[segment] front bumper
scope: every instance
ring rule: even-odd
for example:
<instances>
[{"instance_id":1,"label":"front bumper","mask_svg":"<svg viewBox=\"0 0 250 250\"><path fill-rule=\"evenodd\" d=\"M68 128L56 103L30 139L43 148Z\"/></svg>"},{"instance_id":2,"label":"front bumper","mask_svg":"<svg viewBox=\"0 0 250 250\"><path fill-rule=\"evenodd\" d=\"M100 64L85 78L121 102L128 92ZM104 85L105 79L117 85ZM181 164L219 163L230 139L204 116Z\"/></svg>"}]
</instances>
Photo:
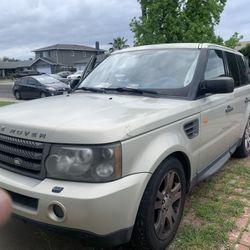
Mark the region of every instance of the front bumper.
<instances>
[{"instance_id":1,"label":"front bumper","mask_svg":"<svg viewBox=\"0 0 250 250\"><path fill-rule=\"evenodd\" d=\"M109 237L120 231L131 233L131 228L133 227L138 209L143 193L152 174L142 173L128 176L113 182L97 184L73 182L62 181L50 179L40 180L35 179L17 174L0 168L0 187L10 192L14 199L13 210L14 214L39 223L47 224L65 229L80 231L90 235L98 236L102 238ZM64 213L63 218L57 218L51 208L52 204L58 204L63 207ZM55 186L64 188L60 193L55 193L51 191ZM123 236L124 240L127 237Z\"/></svg>"},{"instance_id":2,"label":"front bumper","mask_svg":"<svg viewBox=\"0 0 250 250\"><path fill-rule=\"evenodd\" d=\"M60 95L64 95L68 94L68 90L63 91L59 90L58 91L54 91L54 92L51 91L47 92L47 96L53 96Z\"/></svg>"}]
</instances>

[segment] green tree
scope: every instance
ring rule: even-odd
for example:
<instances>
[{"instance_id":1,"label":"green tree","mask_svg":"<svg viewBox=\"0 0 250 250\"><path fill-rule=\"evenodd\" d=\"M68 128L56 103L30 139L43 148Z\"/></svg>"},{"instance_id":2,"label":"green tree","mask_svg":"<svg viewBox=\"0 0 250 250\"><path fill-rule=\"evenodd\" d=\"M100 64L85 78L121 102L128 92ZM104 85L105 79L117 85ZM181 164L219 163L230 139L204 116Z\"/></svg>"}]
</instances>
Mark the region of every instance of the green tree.
<instances>
[{"instance_id":1,"label":"green tree","mask_svg":"<svg viewBox=\"0 0 250 250\"><path fill-rule=\"evenodd\" d=\"M7 62L16 62L20 60L13 58L10 58L5 56L1 59L0 60L0 61Z\"/></svg>"},{"instance_id":2,"label":"green tree","mask_svg":"<svg viewBox=\"0 0 250 250\"><path fill-rule=\"evenodd\" d=\"M129 47L130 46L125 43L127 43L127 39L126 39L123 37L116 37L118 38L114 38L113 40L114 41L108 44L113 46L108 50L111 52L112 52L116 50L121 50L121 49Z\"/></svg>"},{"instance_id":3,"label":"green tree","mask_svg":"<svg viewBox=\"0 0 250 250\"><path fill-rule=\"evenodd\" d=\"M209 42L221 44L225 43L221 37L215 34L215 26L219 24L221 14L223 11L226 4L226 0L138 0L141 6L142 14L138 19L134 18L130 24L132 32L134 32L135 40L135 45L141 45L161 43L190 42ZM241 37L237 32L226 42L231 47L236 46Z\"/></svg>"},{"instance_id":4,"label":"green tree","mask_svg":"<svg viewBox=\"0 0 250 250\"><path fill-rule=\"evenodd\" d=\"M224 45L231 48L235 48L239 43L239 41L243 39L243 35L239 35L239 34L240 33L236 32L230 37L232 38L230 38L224 42Z\"/></svg>"}]
</instances>

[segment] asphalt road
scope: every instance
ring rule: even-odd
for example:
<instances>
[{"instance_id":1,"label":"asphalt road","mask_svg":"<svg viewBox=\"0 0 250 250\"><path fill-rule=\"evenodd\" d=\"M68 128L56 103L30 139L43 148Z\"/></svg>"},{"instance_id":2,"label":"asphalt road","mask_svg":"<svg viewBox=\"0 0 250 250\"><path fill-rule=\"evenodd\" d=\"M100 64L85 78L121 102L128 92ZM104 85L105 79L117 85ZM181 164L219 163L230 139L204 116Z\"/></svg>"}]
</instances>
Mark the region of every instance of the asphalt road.
<instances>
[{"instance_id":1,"label":"asphalt road","mask_svg":"<svg viewBox=\"0 0 250 250\"><path fill-rule=\"evenodd\" d=\"M12 93L12 84L0 84L0 98L14 99L14 97Z\"/></svg>"}]
</instances>

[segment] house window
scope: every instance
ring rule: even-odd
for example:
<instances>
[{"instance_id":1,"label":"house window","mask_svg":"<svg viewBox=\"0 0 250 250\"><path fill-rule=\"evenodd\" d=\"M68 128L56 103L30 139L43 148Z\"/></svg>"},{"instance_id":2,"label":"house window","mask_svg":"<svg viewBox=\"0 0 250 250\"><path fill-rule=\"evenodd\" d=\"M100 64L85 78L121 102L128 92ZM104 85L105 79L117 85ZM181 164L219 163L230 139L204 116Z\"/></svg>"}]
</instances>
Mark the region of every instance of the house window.
<instances>
[{"instance_id":1,"label":"house window","mask_svg":"<svg viewBox=\"0 0 250 250\"><path fill-rule=\"evenodd\" d=\"M87 54L84 50L82 53L83 57L87 57Z\"/></svg>"},{"instance_id":2,"label":"house window","mask_svg":"<svg viewBox=\"0 0 250 250\"><path fill-rule=\"evenodd\" d=\"M43 57L43 52L39 52L39 56L40 58Z\"/></svg>"},{"instance_id":3,"label":"house window","mask_svg":"<svg viewBox=\"0 0 250 250\"><path fill-rule=\"evenodd\" d=\"M74 51L71 51L71 56L75 56L75 55Z\"/></svg>"},{"instance_id":4,"label":"house window","mask_svg":"<svg viewBox=\"0 0 250 250\"><path fill-rule=\"evenodd\" d=\"M50 51L46 51L45 53L44 51L44 57L51 57L51 52Z\"/></svg>"}]
</instances>

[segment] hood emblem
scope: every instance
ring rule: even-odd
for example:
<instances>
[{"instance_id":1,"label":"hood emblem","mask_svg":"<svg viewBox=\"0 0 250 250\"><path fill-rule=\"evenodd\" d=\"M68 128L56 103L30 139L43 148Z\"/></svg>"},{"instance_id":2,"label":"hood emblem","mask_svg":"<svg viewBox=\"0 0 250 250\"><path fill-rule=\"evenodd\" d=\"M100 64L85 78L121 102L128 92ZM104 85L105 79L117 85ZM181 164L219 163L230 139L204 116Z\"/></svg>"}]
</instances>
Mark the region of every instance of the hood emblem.
<instances>
[{"instance_id":1,"label":"hood emblem","mask_svg":"<svg viewBox=\"0 0 250 250\"><path fill-rule=\"evenodd\" d=\"M12 128L9 128L0 124L0 133L2 132L6 134L12 135L16 137L24 137L32 139L46 139L46 133L34 132L25 130L21 130Z\"/></svg>"}]
</instances>

